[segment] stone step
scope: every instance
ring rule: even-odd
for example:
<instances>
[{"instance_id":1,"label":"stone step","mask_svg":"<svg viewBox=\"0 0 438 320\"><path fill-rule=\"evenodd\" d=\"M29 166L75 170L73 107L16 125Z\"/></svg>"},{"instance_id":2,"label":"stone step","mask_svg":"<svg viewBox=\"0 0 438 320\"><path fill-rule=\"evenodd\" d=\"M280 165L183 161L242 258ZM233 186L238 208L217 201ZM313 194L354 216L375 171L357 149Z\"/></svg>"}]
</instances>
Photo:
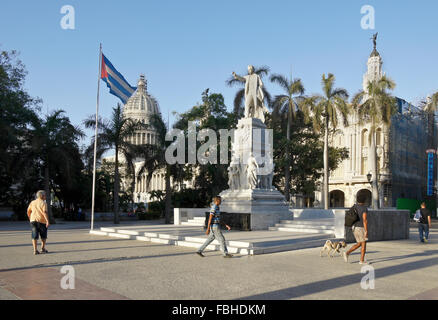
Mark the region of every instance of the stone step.
<instances>
[{"instance_id":1,"label":"stone step","mask_svg":"<svg viewBox=\"0 0 438 320\"><path fill-rule=\"evenodd\" d=\"M204 226L204 223L196 222L192 222L186 221L188 222L181 222L181 225L186 226L202 226L200 227Z\"/></svg>"},{"instance_id":2,"label":"stone step","mask_svg":"<svg viewBox=\"0 0 438 320\"><path fill-rule=\"evenodd\" d=\"M142 241L151 242L151 238L149 237L137 236L136 235L135 240Z\"/></svg>"},{"instance_id":3,"label":"stone step","mask_svg":"<svg viewBox=\"0 0 438 320\"><path fill-rule=\"evenodd\" d=\"M226 241L227 248L228 247L247 248L251 248L251 244L248 242L239 241L235 241L229 240L231 241ZM196 237L185 237L184 242L196 243L198 246L201 245L205 242L206 238ZM210 244L219 246L219 241L217 240L215 240Z\"/></svg>"},{"instance_id":4,"label":"stone step","mask_svg":"<svg viewBox=\"0 0 438 320\"><path fill-rule=\"evenodd\" d=\"M280 223L281 224L308 225L330 225L334 226L335 224L334 218L329 220L281 220Z\"/></svg>"},{"instance_id":5,"label":"stone step","mask_svg":"<svg viewBox=\"0 0 438 320\"><path fill-rule=\"evenodd\" d=\"M198 221L205 222L205 217L194 217L191 219L189 219L189 221L192 220Z\"/></svg>"},{"instance_id":6,"label":"stone step","mask_svg":"<svg viewBox=\"0 0 438 320\"><path fill-rule=\"evenodd\" d=\"M327 239L334 237L334 230L309 227L311 228L281 227L273 227L269 230L288 232L299 234L303 233L314 234L319 234L319 236L312 236L308 238L296 237L296 235L286 236L279 240L274 240L269 237L264 241L260 241L254 242L250 240L246 241L234 241L232 240L226 241L228 250L230 254L253 255L289 251L317 247L322 247ZM190 236L180 235L186 233L178 230L174 233L146 232L140 229L136 230L105 228L104 229L117 232L92 231L91 234L128 239L143 241L168 245L185 246L196 250L203 244L206 238L203 234L199 233L195 230L195 235ZM215 240L207 248L208 251L220 251L219 241Z\"/></svg>"},{"instance_id":7,"label":"stone step","mask_svg":"<svg viewBox=\"0 0 438 320\"><path fill-rule=\"evenodd\" d=\"M329 234L333 235L334 234L334 230L325 230L310 228L305 229L303 228L297 228L287 227L289 228L281 227L271 227L270 226L269 231L279 231L284 232L299 233L318 234Z\"/></svg>"},{"instance_id":8,"label":"stone step","mask_svg":"<svg viewBox=\"0 0 438 320\"><path fill-rule=\"evenodd\" d=\"M173 240L167 239L155 238L151 238L150 241L155 243L168 244L173 244L176 242Z\"/></svg>"},{"instance_id":9,"label":"stone step","mask_svg":"<svg viewBox=\"0 0 438 320\"><path fill-rule=\"evenodd\" d=\"M89 233L91 234L103 236L107 236L108 234L108 232L99 231L95 230L91 230Z\"/></svg>"},{"instance_id":10,"label":"stone step","mask_svg":"<svg viewBox=\"0 0 438 320\"><path fill-rule=\"evenodd\" d=\"M158 233L144 232L144 236L147 237L154 238L158 238L158 236L159 238Z\"/></svg>"},{"instance_id":11,"label":"stone step","mask_svg":"<svg viewBox=\"0 0 438 320\"><path fill-rule=\"evenodd\" d=\"M253 250L248 248L241 248L227 245L228 252L232 254L237 254L248 255L253 254ZM175 245L199 249L200 245L202 245L198 242L182 241L179 241L175 242ZM219 244L211 244L206 247L206 250L215 251L220 251L220 247Z\"/></svg>"},{"instance_id":12,"label":"stone step","mask_svg":"<svg viewBox=\"0 0 438 320\"><path fill-rule=\"evenodd\" d=\"M195 248L199 248L202 244L203 243L189 241L185 240L181 240L175 242L176 245L181 246ZM208 245L206 249L211 250L219 250L219 245L211 244L209 245Z\"/></svg>"},{"instance_id":13,"label":"stone step","mask_svg":"<svg viewBox=\"0 0 438 320\"><path fill-rule=\"evenodd\" d=\"M113 237L124 239L134 239L134 236L129 235L125 234L115 233L108 233L108 236Z\"/></svg>"},{"instance_id":14,"label":"stone step","mask_svg":"<svg viewBox=\"0 0 438 320\"><path fill-rule=\"evenodd\" d=\"M308 225L290 224L276 224L275 227L291 228L302 229L308 229L327 230L335 230L335 227L333 226L321 225Z\"/></svg>"},{"instance_id":15,"label":"stone step","mask_svg":"<svg viewBox=\"0 0 438 320\"><path fill-rule=\"evenodd\" d=\"M183 240L184 238L184 236L177 235L163 234L158 234L158 236L160 239L177 240Z\"/></svg>"},{"instance_id":16,"label":"stone step","mask_svg":"<svg viewBox=\"0 0 438 320\"><path fill-rule=\"evenodd\" d=\"M139 236L141 235L141 232L137 231L129 230L115 230L118 232L116 233L128 235Z\"/></svg>"},{"instance_id":17,"label":"stone step","mask_svg":"<svg viewBox=\"0 0 438 320\"><path fill-rule=\"evenodd\" d=\"M255 247L252 249L253 253L252 254L254 255L265 254L297 250L306 249L318 247L322 247L324 244L326 240L317 240L313 241L304 241L299 243L287 244L283 245L266 247L267 248L261 247Z\"/></svg>"}]
</instances>

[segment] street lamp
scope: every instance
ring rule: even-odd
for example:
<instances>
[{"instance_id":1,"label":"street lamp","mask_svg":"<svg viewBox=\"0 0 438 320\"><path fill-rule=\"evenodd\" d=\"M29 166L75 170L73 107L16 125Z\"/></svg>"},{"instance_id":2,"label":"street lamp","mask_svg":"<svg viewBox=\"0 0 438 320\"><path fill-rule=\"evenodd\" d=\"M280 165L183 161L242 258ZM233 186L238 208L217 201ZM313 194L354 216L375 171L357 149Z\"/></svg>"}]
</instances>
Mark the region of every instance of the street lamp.
<instances>
[{"instance_id":1,"label":"street lamp","mask_svg":"<svg viewBox=\"0 0 438 320\"><path fill-rule=\"evenodd\" d=\"M366 176L369 183L372 184L371 178L372 180L372 174L370 173L369 172Z\"/></svg>"}]
</instances>

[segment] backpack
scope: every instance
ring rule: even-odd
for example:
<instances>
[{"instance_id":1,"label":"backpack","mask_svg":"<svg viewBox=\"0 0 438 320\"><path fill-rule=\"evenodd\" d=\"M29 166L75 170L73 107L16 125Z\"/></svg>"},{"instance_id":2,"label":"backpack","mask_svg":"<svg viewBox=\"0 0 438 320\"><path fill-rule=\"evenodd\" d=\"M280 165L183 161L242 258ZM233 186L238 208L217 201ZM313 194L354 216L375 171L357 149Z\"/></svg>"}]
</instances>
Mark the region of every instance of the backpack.
<instances>
[{"instance_id":1,"label":"backpack","mask_svg":"<svg viewBox=\"0 0 438 320\"><path fill-rule=\"evenodd\" d=\"M418 209L415 214L413 220L416 222L420 222L421 217L421 213L420 209Z\"/></svg>"},{"instance_id":2,"label":"backpack","mask_svg":"<svg viewBox=\"0 0 438 320\"><path fill-rule=\"evenodd\" d=\"M347 211L345 215L345 226L348 227L352 227L356 222L360 221L360 220L356 207L356 205L355 205Z\"/></svg>"}]
</instances>

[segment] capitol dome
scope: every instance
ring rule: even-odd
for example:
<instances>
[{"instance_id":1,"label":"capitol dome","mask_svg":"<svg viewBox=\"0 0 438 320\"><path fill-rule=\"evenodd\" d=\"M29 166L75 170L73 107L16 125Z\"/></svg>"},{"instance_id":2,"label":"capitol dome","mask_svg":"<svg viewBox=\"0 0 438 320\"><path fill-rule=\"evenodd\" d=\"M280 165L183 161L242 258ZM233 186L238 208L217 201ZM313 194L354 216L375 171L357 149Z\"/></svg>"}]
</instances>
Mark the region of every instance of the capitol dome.
<instances>
[{"instance_id":1,"label":"capitol dome","mask_svg":"<svg viewBox=\"0 0 438 320\"><path fill-rule=\"evenodd\" d=\"M137 89L134 93L128 100L124 107L123 111L124 117L139 121L146 124L150 124L150 117L155 114L160 114L158 103L156 99L147 93L147 84L144 75L140 75ZM150 128L140 130L135 133L128 139L131 143L139 145L140 144L156 143L156 133L153 127L148 127Z\"/></svg>"},{"instance_id":2,"label":"capitol dome","mask_svg":"<svg viewBox=\"0 0 438 320\"><path fill-rule=\"evenodd\" d=\"M145 79L144 75L140 75L137 89L134 93L128 100L124 107L124 116L137 120L143 121L143 120L147 123L149 122L148 119L151 115L160 113L158 104L155 98L154 98L147 93L147 83Z\"/></svg>"}]
</instances>

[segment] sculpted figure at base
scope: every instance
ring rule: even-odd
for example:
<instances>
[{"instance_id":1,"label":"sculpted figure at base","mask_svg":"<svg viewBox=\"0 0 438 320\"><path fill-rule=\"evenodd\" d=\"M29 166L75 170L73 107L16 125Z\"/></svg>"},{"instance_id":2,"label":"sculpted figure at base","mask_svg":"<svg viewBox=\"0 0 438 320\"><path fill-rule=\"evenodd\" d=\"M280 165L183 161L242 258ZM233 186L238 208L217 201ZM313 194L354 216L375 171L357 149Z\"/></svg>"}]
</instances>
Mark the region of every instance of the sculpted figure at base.
<instances>
[{"instance_id":1,"label":"sculpted figure at base","mask_svg":"<svg viewBox=\"0 0 438 320\"><path fill-rule=\"evenodd\" d=\"M229 188L232 190L240 190L240 171L239 164L233 163L231 163L228 169L229 181L228 179Z\"/></svg>"},{"instance_id":2,"label":"sculpted figure at base","mask_svg":"<svg viewBox=\"0 0 438 320\"><path fill-rule=\"evenodd\" d=\"M247 172L247 177L248 189L256 189L258 184L258 165L256 160L252 153L250 153L250 155L248 159Z\"/></svg>"},{"instance_id":3,"label":"sculpted figure at base","mask_svg":"<svg viewBox=\"0 0 438 320\"><path fill-rule=\"evenodd\" d=\"M254 68L251 64L248 67L248 75L242 77L233 72L234 78L245 83L245 118L258 118L264 123L265 119L264 114L265 110L268 111L264 105L263 83L259 75L254 72Z\"/></svg>"}]
</instances>

